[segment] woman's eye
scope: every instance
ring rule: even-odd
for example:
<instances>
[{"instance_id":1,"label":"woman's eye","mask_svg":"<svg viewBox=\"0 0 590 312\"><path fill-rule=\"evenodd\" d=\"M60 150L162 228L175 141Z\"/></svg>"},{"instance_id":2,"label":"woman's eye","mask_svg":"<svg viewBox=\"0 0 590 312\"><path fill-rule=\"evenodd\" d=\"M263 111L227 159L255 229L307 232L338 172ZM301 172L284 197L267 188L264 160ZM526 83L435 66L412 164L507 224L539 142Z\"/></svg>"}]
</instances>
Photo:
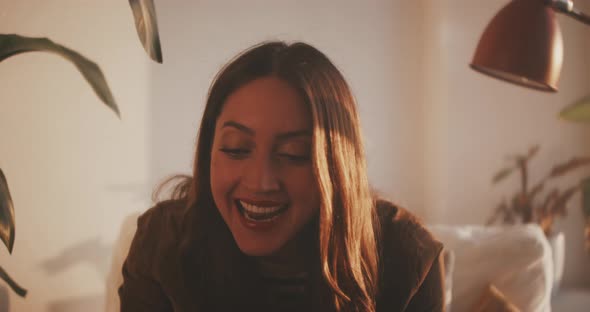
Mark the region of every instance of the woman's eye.
<instances>
[{"instance_id":1,"label":"woman's eye","mask_svg":"<svg viewBox=\"0 0 590 312\"><path fill-rule=\"evenodd\" d=\"M241 148L221 148L220 151L224 153L230 157L236 159L241 159L246 157L251 152L247 149Z\"/></svg>"}]
</instances>

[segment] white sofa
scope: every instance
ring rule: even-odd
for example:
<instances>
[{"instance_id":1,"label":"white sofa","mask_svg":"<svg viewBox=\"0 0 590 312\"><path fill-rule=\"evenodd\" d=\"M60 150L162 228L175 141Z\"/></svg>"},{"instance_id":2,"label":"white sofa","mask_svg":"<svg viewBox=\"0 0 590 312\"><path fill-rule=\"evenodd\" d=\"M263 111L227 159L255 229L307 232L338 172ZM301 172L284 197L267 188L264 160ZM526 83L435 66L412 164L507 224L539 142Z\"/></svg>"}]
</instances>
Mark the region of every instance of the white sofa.
<instances>
[{"instance_id":1,"label":"white sofa","mask_svg":"<svg viewBox=\"0 0 590 312\"><path fill-rule=\"evenodd\" d=\"M536 225L498 226L491 227L477 226L462 226L434 225L429 227L435 236L445 244L445 257L448 262L447 287L448 311L453 312L471 311L489 284L493 284L518 308L524 312L590 312L590 291L582 289L574 290L560 289L559 284L563 268L563 259L557 258L558 266L554 269L552 249L540 227Z\"/></svg>"},{"instance_id":2,"label":"white sofa","mask_svg":"<svg viewBox=\"0 0 590 312\"><path fill-rule=\"evenodd\" d=\"M551 296L553 280L553 265L551 249L541 229L537 225L503 226L486 227L482 226L457 226L435 225L428 227L436 237L444 243L447 254L446 258L451 260L447 264L447 292L450 305L447 310L453 312L464 312L473 311L474 307L491 283L511 302L523 312L551 312Z\"/></svg>"}]
</instances>

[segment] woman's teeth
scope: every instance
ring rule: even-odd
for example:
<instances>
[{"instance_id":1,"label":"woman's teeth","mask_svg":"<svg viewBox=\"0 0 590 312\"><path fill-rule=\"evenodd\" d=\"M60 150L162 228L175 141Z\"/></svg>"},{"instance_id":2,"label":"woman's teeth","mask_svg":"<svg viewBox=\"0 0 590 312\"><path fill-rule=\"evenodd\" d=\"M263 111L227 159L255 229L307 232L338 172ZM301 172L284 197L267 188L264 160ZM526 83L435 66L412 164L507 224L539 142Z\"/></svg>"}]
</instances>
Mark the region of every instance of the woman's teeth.
<instances>
[{"instance_id":1,"label":"woman's teeth","mask_svg":"<svg viewBox=\"0 0 590 312\"><path fill-rule=\"evenodd\" d=\"M248 212L261 214L263 213L265 214L275 212L279 210L282 206L283 205L269 206L264 207L262 206L258 206L241 201L240 202L244 209Z\"/></svg>"},{"instance_id":2,"label":"woman's teeth","mask_svg":"<svg viewBox=\"0 0 590 312\"><path fill-rule=\"evenodd\" d=\"M267 221L272 219L282 213L285 209L287 205L281 204L283 205L267 206L259 206L247 203L243 201L239 200L238 202L241 209L240 209L244 216L248 219L252 221Z\"/></svg>"}]
</instances>

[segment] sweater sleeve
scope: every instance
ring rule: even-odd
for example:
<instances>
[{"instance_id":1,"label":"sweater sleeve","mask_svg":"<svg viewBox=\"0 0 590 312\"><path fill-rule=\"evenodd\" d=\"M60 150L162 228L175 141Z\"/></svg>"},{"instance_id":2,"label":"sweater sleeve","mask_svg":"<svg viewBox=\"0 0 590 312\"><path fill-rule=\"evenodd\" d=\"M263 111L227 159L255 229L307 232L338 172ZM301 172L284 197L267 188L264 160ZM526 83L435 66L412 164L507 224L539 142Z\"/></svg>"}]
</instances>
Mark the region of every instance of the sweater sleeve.
<instances>
[{"instance_id":1,"label":"sweater sleeve","mask_svg":"<svg viewBox=\"0 0 590 312\"><path fill-rule=\"evenodd\" d=\"M378 201L377 206L381 222L381 268L379 294L377 298L377 311L432 312L439 312L444 310L444 271L442 265L442 255L443 246L422 224L418 219L406 210L384 201Z\"/></svg>"},{"instance_id":2,"label":"sweater sleeve","mask_svg":"<svg viewBox=\"0 0 590 312\"><path fill-rule=\"evenodd\" d=\"M430 268L424 280L411 300L406 310L409 312L437 312L444 311L444 305L445 301L444 294L444 269L442 257L442 253L439 253L437 258Z\"/></svg>"},{"instance_id":3,"label":"sweater sleeve","mask_svg":"<svg viewBox=\"0 0 590 312\"><path fill-rule=\"evenodd\" d=\"M122 268L123 282L118 291L120 300L120 312L143 311L147 312L154 311L173 311L170 302L162 288L154 273L154 262L157 256L157 248L159 233L162 229L161 220L158 207L154 207L138 218L137 225L137 230L134 237L128 254Z\"/></svg>"}]
</instances>

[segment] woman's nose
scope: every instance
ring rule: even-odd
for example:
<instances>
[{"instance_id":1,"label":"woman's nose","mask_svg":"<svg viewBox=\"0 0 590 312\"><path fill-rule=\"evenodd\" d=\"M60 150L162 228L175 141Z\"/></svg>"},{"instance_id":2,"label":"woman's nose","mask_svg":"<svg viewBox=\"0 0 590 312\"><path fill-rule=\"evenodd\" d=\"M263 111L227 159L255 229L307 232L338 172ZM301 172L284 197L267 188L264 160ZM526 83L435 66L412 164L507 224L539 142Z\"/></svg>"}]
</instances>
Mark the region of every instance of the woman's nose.
<instances>
[{"instance_id":1,"label":"woman's nose","mask_svg":"<svg viewBox=\"0 0 590 312\"><path fill-rule=\"evenodd\" d=\"M257 192L269 192L278 191L280 188L280 182L277 173L277 169L270 156L260 156L251 158L246 166L242 180L244 184L250 191Z\"/></svg>"}]
</instances>

